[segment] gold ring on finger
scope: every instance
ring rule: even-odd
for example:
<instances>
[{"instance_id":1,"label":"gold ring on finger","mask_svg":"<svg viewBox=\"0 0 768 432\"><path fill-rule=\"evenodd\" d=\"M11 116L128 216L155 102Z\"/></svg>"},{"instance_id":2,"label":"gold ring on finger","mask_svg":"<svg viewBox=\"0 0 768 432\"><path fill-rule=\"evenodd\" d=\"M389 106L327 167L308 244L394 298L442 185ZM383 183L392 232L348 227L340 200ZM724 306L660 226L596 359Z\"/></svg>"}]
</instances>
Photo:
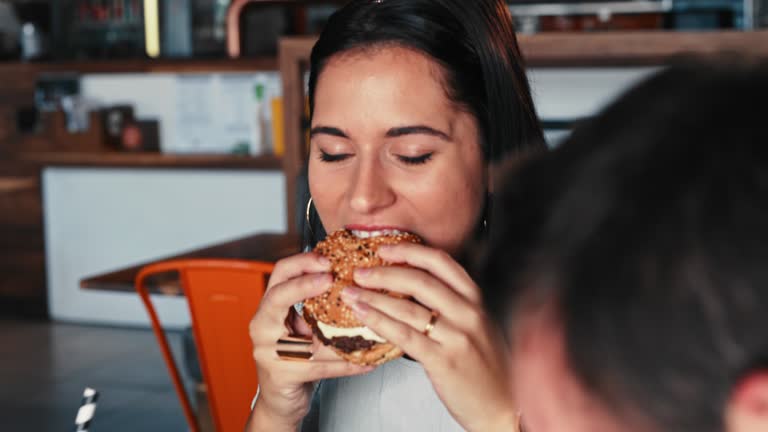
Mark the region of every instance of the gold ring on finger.
<instances>
[{"instance_id":1,"label":"gold ring on finger","mask_svg":"<svg viewBox=\"0 0 768 432\"><path fill-rule=\"evenodd\" d=\"M277 346L276 353L281 360L290 361L309 361L313 356L312 348L313 342L311 337L297 336L290 335L282 338L277 341Z\"/></svg>"},{"instance_id":2,"label":"gold ring on finger","mask_svg":"<svg viewBox=\"0 0 768 432\"><path fill-rule=\"evenodd\" d=\"M439 313L438 312L433 310L431 313L430 319L428 323L426 325L423 331L423 334L428 337L434 328L437 321L439 317Z\"/></svg>"}]
</instances>

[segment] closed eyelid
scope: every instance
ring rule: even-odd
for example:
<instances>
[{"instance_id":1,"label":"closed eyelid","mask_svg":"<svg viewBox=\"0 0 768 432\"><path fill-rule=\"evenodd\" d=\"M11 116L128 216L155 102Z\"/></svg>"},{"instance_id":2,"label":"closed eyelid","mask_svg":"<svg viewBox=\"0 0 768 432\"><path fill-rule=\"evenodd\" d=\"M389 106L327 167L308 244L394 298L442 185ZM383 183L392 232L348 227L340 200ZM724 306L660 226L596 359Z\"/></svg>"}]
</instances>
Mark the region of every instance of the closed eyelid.
<instances>
[{"instance_id":1,"label":"closed eyelid","mask_svg":"<svg viewBox=\"0 0 768 432\"><path fill-rule=\"evenodd\" d=\"M342 141L336 140L336 141L332 140L312 140L311 148L310 151L314 153L331 154L350 154L355 153L354 149L348 144Z\"/></svg>"}]
</instances>

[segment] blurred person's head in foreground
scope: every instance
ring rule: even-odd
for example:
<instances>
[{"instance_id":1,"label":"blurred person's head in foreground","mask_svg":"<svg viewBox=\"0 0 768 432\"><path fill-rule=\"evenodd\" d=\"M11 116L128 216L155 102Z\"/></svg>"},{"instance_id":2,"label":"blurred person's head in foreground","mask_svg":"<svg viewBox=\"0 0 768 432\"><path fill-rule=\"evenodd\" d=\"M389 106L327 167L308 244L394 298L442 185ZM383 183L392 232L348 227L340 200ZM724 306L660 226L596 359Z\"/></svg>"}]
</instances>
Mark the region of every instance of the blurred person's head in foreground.
<instances>
[{"instance_id":1,"label":"blurred person's head in foreground","mask_svg":"<svg viewBox=\"0 0 768 432\"><path fill-rule=\"evenodd\" d=\"M764 65L718 66L699 64L670 68L639 85L571 136L560 148L526 164L506 176L498 194L494 228L482 271L487 305L506 331L511 347L512 385L527 429L534 432L688 431L703 432L768 432L768 113L763 105L768 98L768 68Z\"/></svg>"}]
</instances>

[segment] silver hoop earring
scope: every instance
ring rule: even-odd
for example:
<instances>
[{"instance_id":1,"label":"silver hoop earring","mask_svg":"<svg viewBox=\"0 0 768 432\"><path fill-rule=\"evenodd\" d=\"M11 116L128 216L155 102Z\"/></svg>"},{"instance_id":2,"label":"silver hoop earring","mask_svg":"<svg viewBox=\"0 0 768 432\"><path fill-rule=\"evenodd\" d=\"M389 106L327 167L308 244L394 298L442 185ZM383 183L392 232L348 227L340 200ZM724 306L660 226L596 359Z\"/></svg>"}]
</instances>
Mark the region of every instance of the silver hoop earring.
<instances>
[{"instance_id":1,"label":"silver hoop earring","mask_svg":"<svg viewBox=\"0 0 768 432\"><path fill-rule=\"evenodd\" d=\"M305 213L305 217L306 225L308 228L312 237L314 237L314 233L310 220L310 212L313 201L313 197L310 197L307 204Z\"/></svg>"}]
</instances>

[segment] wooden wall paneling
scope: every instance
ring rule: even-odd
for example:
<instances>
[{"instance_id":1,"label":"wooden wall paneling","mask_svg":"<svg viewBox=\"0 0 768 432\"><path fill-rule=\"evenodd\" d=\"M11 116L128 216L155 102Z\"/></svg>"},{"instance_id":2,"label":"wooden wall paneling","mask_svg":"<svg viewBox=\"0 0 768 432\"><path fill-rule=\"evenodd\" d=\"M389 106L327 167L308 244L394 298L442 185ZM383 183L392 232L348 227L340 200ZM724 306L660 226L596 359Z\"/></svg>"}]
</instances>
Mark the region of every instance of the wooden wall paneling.
<instances>
[{"instance_id":1,"label":"wooden wall paneling","mask_svg":"<svg viewBox=\"0 0 768 432\"><path fill-rule=\"evenodd\" d=\"M288 38L281 40L279 51L279 62L283 88L285 152L283 156L283 171L286 177L286 196L287 210L286 214L289 233L297 233L296 218L297 211L302 211L296 208L296 184L297 178L308 156L307 145L304 138L305 100L304 75L307 69L309 54L312 46L306 42L310 41L314 45L314 38Z\"/></svg>"},{"instance_id":2,"label":"wooden wall paneling","mask_svg":"<svg viewBox=\"0 0 768 432\"><path fill-rule=\"evenodd\" d=\"M47 300L43 214L38 166L5 160L0 162L0 299L0 313L42 318L47 317Z\"/></svg>"},{"instance_id":3,"label":"wooden wall paneling","mask_svg":"<svg viewBox=\"0 0 768 432\"><path fill-rule=\"evenodd\" d=\"M0 154L17 151L20 134L17 127L17 114L20 108L25 107L30 108L34 106L34 93L36 82L36 74L31 66L23 64L0 68Z\"/></svg>"}]
</instances>

